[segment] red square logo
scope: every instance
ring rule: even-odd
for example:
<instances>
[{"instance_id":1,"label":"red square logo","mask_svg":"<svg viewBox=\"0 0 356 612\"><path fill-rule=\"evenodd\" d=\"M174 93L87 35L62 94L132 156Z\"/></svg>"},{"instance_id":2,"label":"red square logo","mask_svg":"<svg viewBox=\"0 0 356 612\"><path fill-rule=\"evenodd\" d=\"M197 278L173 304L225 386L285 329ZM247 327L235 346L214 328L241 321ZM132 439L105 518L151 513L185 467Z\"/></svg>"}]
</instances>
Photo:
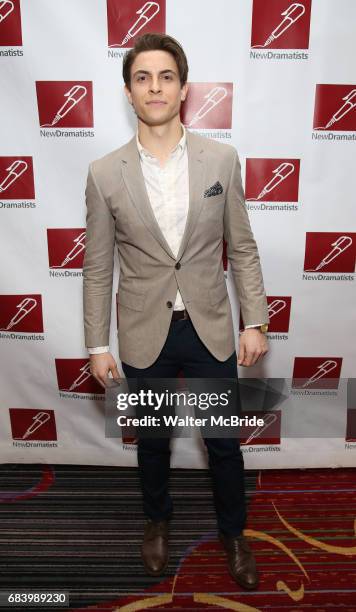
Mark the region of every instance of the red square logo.
<instances>
[{"instance_id":1,"label":"red square logo","mask_svg":"<svg viewBox=\"0 0 356 612\"><path fill-rule=\"evenodd\" d=\"M347 412L346 438L346 441L351 442L356 442L356 409L348 409Z\"/></svg>"},{"instance_id":2,"label":"red square logo","mask_svg":"<svg viewBox=\"0 0 356 612\"><path fill-rule=\"evenodd\" d=\"M93 127L93 106L92 81L37 81L36 86L39 117L40 126L50 128L72 128Z\"/></svg>"},{"instance_id":3,"label":"red square logo","mask_svg":"<svg viewBox=\"0 0 356 612\"><path fill-rule=\"evenodd\" d=\"M283 332L287 333L289 331L289 327L291 307L291 296L267 296L268 311L269 319L268 332ZM243 330L244 326L242 317L240 312L239 330Z\"/></svg>"},{"instance_id":4,"label":"red square logo","mask_svg":"<svg viewBox=\"0 0 356 612\"><path fill-rule=\"evenodd\" d=\"M58 389L65 392L96 394L104 394L105 390L101 386L90 373L90 362L88 358L70 359L66 359L56 358L55 361L58 385Z\"/></svg>"},{"instance_id":5,"label":"red square logo","mask_svg":"<svg viewBox=\"0 0 356 612\"><path fill-rule=\"evenodd\" d=\"M107 0L108 41L108 47L133 47L137 37L150 32L165 33L166 23L166 4L165 0L158 0L154 2L144 2L144 0Z\"/></svg>"},{"instance_id":6,"label":"red square logo","mask_svg":"<svg viewBox=\"0 0 356 612\"><path fill-rule=\"evenodd\" d=\"M241 426L240 431L240 445L265 445L280 444L281 432L281 411L275 410L277 411L261 412L252 413L254 412L241 413L241 418L246 416L249 418L256 415L256 419L263 419L264 423L262 426Z\"/></svg>"},{"instance_id":7,"label":"red square logo","mask_svg":"<svg viewBox=\"0 0 356 612\"><path fill-rule=\"evenodd\" d=\"M338 389L342 362L342 357L296 357L294 364L292 384L292 388L319 389Z\"/></svg>"},{"instance_id":8,"label":"red square logo","mask_svg":"<svg viewBox=\"0 0 356 612\"><path fill-rule=\"evenodd\" d=\"M85 239L86 233L84 228L76 229L47 229L49 264L50 268L71 269L81 269L83 266L84 253L85 247Z\"/></svg>"},{"instance_id":9,"label":"red square logo","mask_svg":"<svg viewBox=\"0 0 356 612\"><path fill-rule=\"evenodd\" d=\"M57 434L54 410L25 408L10 408L9 410L12 434L13 439L20 440L57 440Z\"/></svg>"},{"instance_id":10,"label":"red square logo","mask_svg":"<svg viewBox=\"0 0 356 612\"><path fill-rule=\"evenodd\" d=\"M21 19L20 4L20 0L0 0L0 46L22 46L22 38Z\"/></svg>"},{"instance_id":11,"label":"red square logo","mask_svg":"<svg viewBox=\"0 0 356 612\"><path fill-rule=\"evenodd\" d=\"M27 294L25 295L0 295L0 331L35 333L43 333L42 299L40 294Z\"/></svg>"},{"instance_id":12,"label":"red square logo","mask_svg":"<svg viewBox=\"0 0 356 612\"><path fill-rule=\"evenodd\" d=\"M300 163L300 159L268 159L248 158L246 161L246 182L245 195L247 201L287 202L298 202L299 183Z\"/></svg>"},{"instance_id":13,"label":"red square logo","mask_svg":"<svg viewBox=\"0 0 356 612\"><path fill-rule=\"evenodd\" d=\"M32 157L22 156L17 156L5 157L0 157L0 200L25 199L35 199L35 194L33 164Z\"/></svg>"},{"instance_id":14,"label":"red square logo","mask_svg":"<svg viewBox=\"0 0 356 612\"><path fill-rule=\"evenodd\" d=\"M308 49L309 45L311 0L301 0L298 2L291 2L287 0L253 0L252 28L251 39L251 47L258 49Z\"/></svg>"},{"instance_id":15,"label":"red square logo","mask_svg":"<svg viewBox=\"0 0 356 612\"><path fill-rule=\"evenodd\" d=\"M348 131L356 131L356 85L341 85L320 84L316 85L315 104L313 126L313 130Z\"/></svg>"},{"instance_id":16,"label":"red square logo","mask_svg":"<svg viewBox=\"0 0 356 612\"><path fill-rule=\"evenodd\" d=\"M187 128L200 129L231 129L232 125L232 107L233 87L233 83L189 83L189 87L187 96L181 108L181 118L182 122Z\"/></svg>"},{"instance_id":17,"label":"red square logo","mask_svg":"<svg viewBox=\"0 0 356 612\"><path fill-rule=\"evenodd\" d=\"M330 272L347 273L352 273L355 271L356 245L356 233L315 232L306 232L306 242L304 268L304 272L315 272L326 273Z\"/></svg>"}]
</instances>

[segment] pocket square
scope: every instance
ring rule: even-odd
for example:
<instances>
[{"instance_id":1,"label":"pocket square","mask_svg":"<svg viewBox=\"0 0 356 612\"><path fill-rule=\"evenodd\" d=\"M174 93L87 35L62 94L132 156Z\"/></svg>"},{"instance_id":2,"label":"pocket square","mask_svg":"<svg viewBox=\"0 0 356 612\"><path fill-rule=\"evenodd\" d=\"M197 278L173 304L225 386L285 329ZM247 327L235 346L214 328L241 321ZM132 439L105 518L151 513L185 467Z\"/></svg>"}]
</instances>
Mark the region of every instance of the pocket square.
<instances>
[{"instance_id":1,"label":"pocket square","mask_svg":"<svg viewBox=\"0 0 356 612\"><path fill-rule=\"evenodd\" d=\"M218 195L222 193L223 193L223 188L219 181L218 181L215 183L204 192L204 198L205 198Z\"/></svg>"}]
</instances>

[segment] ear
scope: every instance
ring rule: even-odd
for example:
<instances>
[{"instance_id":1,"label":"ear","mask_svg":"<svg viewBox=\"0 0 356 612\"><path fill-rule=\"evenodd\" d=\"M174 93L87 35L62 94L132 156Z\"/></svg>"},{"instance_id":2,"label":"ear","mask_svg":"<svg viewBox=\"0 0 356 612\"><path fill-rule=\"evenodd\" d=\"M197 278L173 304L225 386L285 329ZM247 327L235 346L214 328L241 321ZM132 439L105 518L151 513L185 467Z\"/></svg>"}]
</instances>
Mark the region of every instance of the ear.
<instances>
[{"instance_id":1,"label":"ear","mask_svg":"<svg viewBox=\"0 0 356 612\"><path fill-rule=\"evenodd\" d=\"M124 91L130 104L132 104L132 96L130 91L126 85L125 83L124 90Z\"/></svg>"},{"instance_id":2,"label":"ear","mask_svg":"<svg viewBox=\"0 0 356 612\"><path fill-rule=\"evenodd\" d=\"M188 91L189 88L187 83L186 83L182 86L181 91L181 100L182 102L186 99Z\"/></svg>"}]
</instances>

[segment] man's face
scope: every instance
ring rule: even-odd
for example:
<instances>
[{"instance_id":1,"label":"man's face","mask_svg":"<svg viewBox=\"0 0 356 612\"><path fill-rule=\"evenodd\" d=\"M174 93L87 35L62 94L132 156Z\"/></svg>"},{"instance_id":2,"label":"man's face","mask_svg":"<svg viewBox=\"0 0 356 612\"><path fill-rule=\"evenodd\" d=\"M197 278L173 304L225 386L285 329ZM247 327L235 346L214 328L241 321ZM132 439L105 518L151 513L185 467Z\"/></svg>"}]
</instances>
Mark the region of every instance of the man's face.
<instances>
[{"instance_id":1,"label":"man's face","mask_svg":"<svg viewBox=\"0 0 356 612\"><path fill-rule=\"evenodd\" d=\"M125 84L125 92L139 119L150 126L156 126L166 124L180 112L181 102L185 99L188 88L187 84L181 87L177 65L172 55L165 51L153 50L139 53L131 67L131 93Z\"/></svg>"}]
</instances>

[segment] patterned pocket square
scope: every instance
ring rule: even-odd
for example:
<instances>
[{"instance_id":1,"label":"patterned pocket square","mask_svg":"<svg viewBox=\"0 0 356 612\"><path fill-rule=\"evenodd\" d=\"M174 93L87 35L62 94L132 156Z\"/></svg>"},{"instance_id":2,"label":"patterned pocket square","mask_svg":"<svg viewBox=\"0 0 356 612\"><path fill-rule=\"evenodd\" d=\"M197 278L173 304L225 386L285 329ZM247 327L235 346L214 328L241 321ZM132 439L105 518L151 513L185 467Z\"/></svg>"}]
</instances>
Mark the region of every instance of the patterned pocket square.
<instances>
[{"instance_id":1,"label":"patterned pocket square","mask_svg":"<svg viewBox=\"0 0 356 612\"><path fill-rule=\"evenodd\" d=\"M218 195L222 193L223 193L223 188L219 181L216 182L216 183L206 190L205 190L204 194L204 198L205 198Z\"/></svg>"}]
</instances>

